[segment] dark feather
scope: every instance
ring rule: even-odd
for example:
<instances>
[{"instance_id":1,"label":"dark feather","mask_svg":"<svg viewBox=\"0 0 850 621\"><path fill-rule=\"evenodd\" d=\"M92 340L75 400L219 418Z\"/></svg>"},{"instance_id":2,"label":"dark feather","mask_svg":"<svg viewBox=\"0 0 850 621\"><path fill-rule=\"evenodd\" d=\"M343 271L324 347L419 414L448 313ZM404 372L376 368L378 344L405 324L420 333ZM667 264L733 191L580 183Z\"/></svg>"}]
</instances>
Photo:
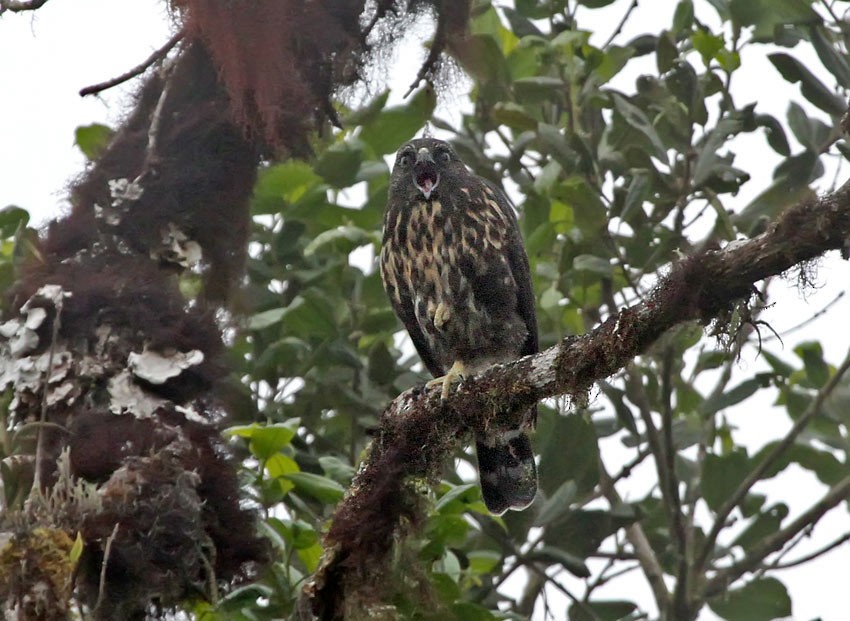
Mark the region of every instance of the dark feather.
<instances>
[{"instance_id":1,"label":"dark feather","mask_svg":"<svg viewBox=\"0 0 850 621\"><path fill-rule=\"evenodd\" d=\"M382 278L396 314L401 319L427 369L437 377L459 362L468 373L477 373L495 363L508 361L538 351L537 326L529 266L513 206L507 196L498 188L469 171L447 143L433 139L417 139L400 148L393 171L384 223L383 245L380 262ZM476 438L483 497L489 510L496 514L526 507L536 495L536 469L530 441L521 429L482 433ZM530 408L524 424L533 426L537 408Z\"/></svg>"},{"instance_id":2,"label":"dark feather","mask_svg":"<svg viewBox=\"0 0 850 621\"><path fill-rule=\"evenodd\" d=\"M490 182L482 178L483 182L494 191L497 197L497 202L503 211L513 224L514 240L508 244L508 258L517 288L517 309L524 321L528 329L528 335L522 350L522 355L528 355L538 353L539 349L534 293L532 288L529 262L522 242L513 204L507 195L499 188Z\"/></svg>"}]
</instances>

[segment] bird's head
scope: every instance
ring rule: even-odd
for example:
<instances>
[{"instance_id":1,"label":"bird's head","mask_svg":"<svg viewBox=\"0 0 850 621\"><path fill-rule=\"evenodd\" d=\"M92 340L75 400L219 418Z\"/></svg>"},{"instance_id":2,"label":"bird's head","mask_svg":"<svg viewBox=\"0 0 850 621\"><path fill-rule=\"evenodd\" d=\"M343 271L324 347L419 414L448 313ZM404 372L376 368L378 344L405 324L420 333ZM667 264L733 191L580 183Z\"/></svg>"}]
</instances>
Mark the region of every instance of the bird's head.
<instances>
[{"instance_id":1,"label":"bird's head","mask_svg":"<svg viewBox=\"0 0 850 621\"><path fill-rule=\"evenodd\" d=\"M465 166L447 142L431 138L413 139L398 150L392 174L391 191L396 195L411 200L428 200L440 197L440 191L451 186L455 176L460 171L465 171Z\"/></svg>"}]
</instances>

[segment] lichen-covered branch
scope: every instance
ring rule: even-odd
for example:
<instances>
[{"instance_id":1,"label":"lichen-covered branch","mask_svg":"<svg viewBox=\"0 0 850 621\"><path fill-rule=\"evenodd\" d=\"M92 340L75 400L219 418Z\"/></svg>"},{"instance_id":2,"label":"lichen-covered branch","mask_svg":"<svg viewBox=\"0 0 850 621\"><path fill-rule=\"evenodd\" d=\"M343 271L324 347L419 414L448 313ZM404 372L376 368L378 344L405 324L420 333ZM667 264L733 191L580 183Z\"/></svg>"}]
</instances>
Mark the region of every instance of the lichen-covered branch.
<instances>
[{"instance_id":1,"label":"lichen-covered branch","mask_svg":"<svg viewBox=\"0 0 850 621\"><path fill-rule=\"evenodd\" d=\"M381 427L349 491L337 509L325 539L326 553L306 592L321 619L343 619L346 608L378 585L383 562L397 536L417 521L416 494L406 488L411 477L427 477L435 473L463 434L495 425L508 427L518 424L525 410L539 400L557 395L585 393L597 381L615 373L672 327L685 321L709 322L754 293L754 284L768 276L780 274L829 250L844 249L850 239L850 182L829 195L791 207L757 237L699 253L675 264L644 302L615 314L587 335L568 337L547 351L496 367L464 383L444 404L440 402L439 391L415 388L394 399L381 418Z\"/></svg>"}]
</instances>

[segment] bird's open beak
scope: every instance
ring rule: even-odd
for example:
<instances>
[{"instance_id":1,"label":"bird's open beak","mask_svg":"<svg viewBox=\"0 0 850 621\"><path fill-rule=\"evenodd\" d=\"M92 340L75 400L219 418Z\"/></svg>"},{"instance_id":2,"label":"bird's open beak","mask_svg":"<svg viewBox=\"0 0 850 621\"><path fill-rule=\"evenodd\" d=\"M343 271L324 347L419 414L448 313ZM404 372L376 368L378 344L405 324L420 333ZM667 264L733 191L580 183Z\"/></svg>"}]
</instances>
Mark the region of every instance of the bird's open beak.
<instances>
[{"instance_id":1,"label":"bird's open beak","mask_svg":"<svg viewBox=\"0 0 850 621\"><path fill-rule=\"evenodd\" d=\"M423 147L417 153L416 160L413 166L413 180L416 186L422 193L426 200L429 199L432 193L439 183L439 173L437 170L436 164L429 150Z\"/></svg>"}]
</instances>

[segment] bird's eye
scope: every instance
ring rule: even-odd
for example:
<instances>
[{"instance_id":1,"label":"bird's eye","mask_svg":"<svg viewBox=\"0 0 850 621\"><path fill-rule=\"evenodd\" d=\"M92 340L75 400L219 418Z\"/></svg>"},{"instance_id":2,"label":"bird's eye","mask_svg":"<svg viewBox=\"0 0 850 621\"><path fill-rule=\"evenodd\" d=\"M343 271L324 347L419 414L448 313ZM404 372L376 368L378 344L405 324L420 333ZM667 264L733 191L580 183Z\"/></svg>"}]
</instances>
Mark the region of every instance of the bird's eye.
<instances>
[{"instance_id":1,"label":"bird's eye","mask_svg":"<svg viewBox=\"0 0 850 621\"><path fill-rule=\"evenodd\" d=\"M442 163L448 163L451 159L451 155L449 151L445 150L440 150L436 155L436 160Z\"/></svg>"},{"instance_id":2,"label":"bird's eye","mask_svg":"<svg viewBox=\"0 0 850 621\"><path fill-rule=\"evenodd\" d=\"M398 160L398 164L404 167L409 166L411 163L413 158L412 154L408 151L400 154Z\"/></svg>"}]
</instances>

